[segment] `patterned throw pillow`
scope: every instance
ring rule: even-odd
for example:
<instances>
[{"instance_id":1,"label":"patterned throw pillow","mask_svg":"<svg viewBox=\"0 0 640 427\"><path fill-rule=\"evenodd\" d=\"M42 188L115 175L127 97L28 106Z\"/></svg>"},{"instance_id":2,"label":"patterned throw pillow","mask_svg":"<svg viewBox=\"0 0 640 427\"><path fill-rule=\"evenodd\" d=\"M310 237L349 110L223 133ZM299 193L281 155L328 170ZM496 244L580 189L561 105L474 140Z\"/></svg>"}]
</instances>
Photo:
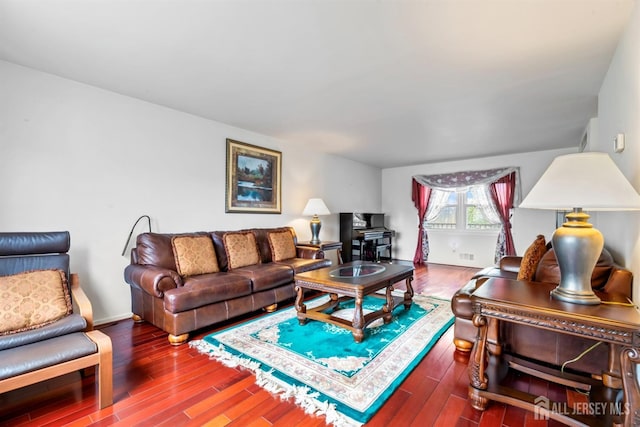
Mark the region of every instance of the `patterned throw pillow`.
<instances>
[{"instance_id":1,"label":"patterned throw pillow","mask_svg":"<svg viewBox=\"0 0 640 427\"><path fill-rule=\"evenodd\" d=\"M521 263L517 278L517 280L523 280L528 281L533 279L538 265L543 256L547 251L545 239L544 235L538 235L534 241L525 252Z\"/></svg>"},{"instance_id":2,"label":"patterned throw pillow","mask_svg":"<svg viewBox=\"0 0 640 427\"><path fill-rule=\"evenodd\" d=\"M0 335L6 335L35 329L52 323L72 313L72 305L66 275L62 270L38 270L0 277Z\"/></svg>"},{"instance_id":3,"label":"patterned throw pillow","mask_svg":"<svg viewBox=\"0 0 640 427\"><path fill-rule=\"evenodd\" d=\"M272 254L273 261L280 261L297 257L297 253L292 233L289 231L283 231L281 232L272 232L268 234L268 239Z\"/></svg>"},{"instance_id":4,"label":"patterned throw pillow","mask_svg":"<svg viewBox=\"0 0 640 427\"><path fill-rule=\"evenodd\" d=\"M255 236L252 232L248 231L249 232L231 232L223 234L223 240L226 253L228 258L229 270L246 266L258 264L260 261L260 257Z\"/></svg>"},{"instance_id":5,"label":"patterned throw pillow","mask_svg":"<svg viewBox=\"0 0 640 427\"><path fill-rule=\"evenodd\" d=\"M185 277L189 276L220 272L212 240L210 236L173 236L172 243L177 270L180 275Z\"/></svg>"}]
</instances>

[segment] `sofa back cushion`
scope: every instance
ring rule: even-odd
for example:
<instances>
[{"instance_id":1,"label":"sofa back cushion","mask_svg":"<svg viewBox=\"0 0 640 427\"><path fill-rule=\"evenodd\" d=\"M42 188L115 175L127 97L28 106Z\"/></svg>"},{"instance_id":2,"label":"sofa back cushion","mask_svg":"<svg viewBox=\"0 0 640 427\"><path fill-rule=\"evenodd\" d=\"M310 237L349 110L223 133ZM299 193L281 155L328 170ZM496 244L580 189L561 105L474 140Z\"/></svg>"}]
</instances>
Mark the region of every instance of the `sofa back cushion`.
<instances>
[{"instance_id":1,"label":"sofa back cushion","mask_svg":"<svg viewBox=\"0 0 640 427\"><path fill-rule=\"evenodd\" d=\"M137 236L136 244L137 260L138 264L145 265L151 265L171 270L177 271L173 249L171 242L173 235L169 234L151 233L143 233Z\"/></svg>"},{"instance_id":2,"label":"sofa back cushion","mask_svg":"<svg viewBox=\"0 0 640 427\"><path fill-rule=\"evenodd\" d=\"M0 277L0 335L5 335L27 331L48 325L72 313L72 305L65 271L59 270L38 270Z\"/></svg>"},{"instance_id":3,"label":"sofa back cushion","mask_svg":"<svg viewBox=\"0 0 640 427\"><path fill-rule=\"evenodd\" d=\"M201 235L197 236L175 236L171 239L177 271L182 276L191 276L211 273L215 273L220 271L213 245L213 241L209 235Z\"/></svg>"},{"instance_id":4,"label":"sofa back cushion","mask_svg":"<svg viewBox=\"0 0 640 427\"><path fill-rule=\"evenodd\" d=\"M534 281L547 282L558 284L560 281L560 271L554 250L550 249L544 255L538 265ZM603 249L592 274L592 288L598 289L604 286L608 280L614 265L613 259L608 250Z\"/></svg>"},{"instance_id":5,"label":"sofa back cushion","mask_svg":"<svg viewBox=\"0 0 640 427\"><path fill-rule=\"evenodd\" d=\"M0 232L0 276L7 276L29 271L53 269L64 271L68 282L70 275L70 265L68 252L70 248L70 233L66 231L58 231L56 232Z\"/></svg>"},{"instance_id":6,"label":"sofa back cushion","mask_svg":"<svg viewBox=\"0 0 640 427\"><path fill-rule=\"evenodd\" d=\"M296 257L297 253L292 233L288 230L284 231L274 232L268 232L268 240L272 257L272 261L281 261L294 258Z\"/></svg>"},{"instance_id":7,"label":"sofa back cushion","mask_svg":"<svg viewBox=\"0 0 640 427\"><path fill-rule=\"evenodd\" d=\"M223 240L228 263L228 270L232 270L238 268L250 265L254 265L260 263L261 261L260 255L254 233L250 231L241 231L239 232L228 232L223 235Z\"/></svg>"}]
</instances>

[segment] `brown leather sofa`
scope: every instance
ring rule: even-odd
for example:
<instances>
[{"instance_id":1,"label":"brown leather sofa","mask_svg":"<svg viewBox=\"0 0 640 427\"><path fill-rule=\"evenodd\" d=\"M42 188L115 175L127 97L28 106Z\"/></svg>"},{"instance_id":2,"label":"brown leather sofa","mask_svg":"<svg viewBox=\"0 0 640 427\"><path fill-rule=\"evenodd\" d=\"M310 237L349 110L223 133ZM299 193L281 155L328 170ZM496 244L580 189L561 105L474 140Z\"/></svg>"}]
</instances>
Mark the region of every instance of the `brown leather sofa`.
<instances>
[{"instance_id":1,"label":"brown leather sofa","mask_svg":"<svg viewBox=\"0 0 640 427\"><path fill-rule=\"evenodd\" d=\"M573 359L592 346L594 342L583 338L557 334L553 332L509 322L501 322L499 332L503 352L545 363L555 367L561 366L564 362ZM472 323L473 314L470 297L474 290L491 277L517 278L522 257L508 256L501 259L498 266L485 268L479 272L452 297L452 308L455 315L454 332L454 341L456 350L466 352L470 351L476 339L477 329ZM604 248L592 275L592 286L596 294L611 293L620 294L631 299L632 281L633 277L631 272L615 264L609 252ZM601 344L577 361L566 366L569 369L598 376L607 368L607 346ZM560 277L559 269L553 249L549 246L538 264L532 281L539 282L559 283Z\"/></svg>"},{"instance_id":2,"label":"brown leather sofa","mask_svg":"<svg viewBox=\"0 0 640 427\"><path fill-rule=\"evenodd\" d=\"M136 321L147 321L169 333L169 343L176 345L186 342L189 332L244 314L262 309L275 310L278 303L293 298L295 294L293 282L294 274L331 265L331 261L324 258L324 253L316 248L298 245L294 229L290 227L268 229L258 228L235 231L221 231L178 234L142 233L138 236L136 246L131 253L131 264L126 267L124 273L125 280L130 286L133 317ZM176 237L200 237L207 236L212 240L218 271L203 274L181 275L173 243ZM234 267L230 259L230 251L238 250L225 245L230 235L246 235L253 234L258 249L257 260L250 265ZM272 247L272 237L288 233L292 235L291 257L278 257ZM245 254L233 252L235 260ZM249 253L256 248L251 247Z\"/></svg>"}]
</instances>

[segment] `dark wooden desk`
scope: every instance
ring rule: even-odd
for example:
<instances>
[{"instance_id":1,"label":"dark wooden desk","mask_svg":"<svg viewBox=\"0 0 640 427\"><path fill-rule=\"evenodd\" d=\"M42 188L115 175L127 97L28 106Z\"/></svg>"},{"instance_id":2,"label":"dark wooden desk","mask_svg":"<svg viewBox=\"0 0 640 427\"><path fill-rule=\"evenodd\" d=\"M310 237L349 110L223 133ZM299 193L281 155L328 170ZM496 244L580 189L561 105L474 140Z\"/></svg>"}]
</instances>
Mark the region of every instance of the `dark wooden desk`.
<instances>
[{"instance_id":1,"label":"dark wooden desk","mask_svg":"<svg viewBox=\"0 0 640 427\"><path fill-rule=\"evenodd\" d=\"M478 328L478 336L470 357L469 368L469 397L473 407L479 410L485 410L490 400L498 401L533 411L542 417L555 419L569 425L611 425L617 420L615 411L608 414L584 413L577 411L554 412L554 408L563 408L541 396L535 396L505 387L499 383L511 368L557 383L587 391L594 402L614 399L621 387L620 354L623 347L637 347L640 343L640 313L634 306L626 305L622 296L610 295L610 302L616 302L621 304L579 305L551 299L550 294L555 284L535 283L497 278L491 278L480 286L472 295L473 322ZM563 334L571 334L606 343L609 347L607 372L603 373L602 382L585 377L563 373L512 358L502 357L499 335L496 348L490 353L487 341L489 324L493 323L493 330L497 332L499 321L513 322L554 331ZM588 410L602 408L594 405L583 408Z\"/></svg>"}]
</instances>

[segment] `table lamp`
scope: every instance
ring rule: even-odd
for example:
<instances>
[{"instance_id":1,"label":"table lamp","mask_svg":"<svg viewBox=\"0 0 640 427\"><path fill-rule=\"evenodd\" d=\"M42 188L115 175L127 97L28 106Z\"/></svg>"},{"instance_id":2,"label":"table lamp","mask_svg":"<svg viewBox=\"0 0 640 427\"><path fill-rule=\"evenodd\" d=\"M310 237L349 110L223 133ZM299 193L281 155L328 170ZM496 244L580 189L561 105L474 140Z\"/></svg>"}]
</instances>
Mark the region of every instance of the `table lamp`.
<instances>
[{"instance_id":1,"label":"table lamp","mask_svg":"<svg viewBox=\"0 0 640 427\"><path fill-rule=\"evenodd\" d=\"M319 234L321 227L321 222L318 215L329 215L330 213L324 201L320 198L311 198L307 203L303 211L303 215L307 216L312 215L314 216L310 222L310 226L312 237L310 243L315 244L320 244Z\"/></svg>"},{"instance_id":2,"label":"table lamp","mask_svg":"<svg viewBox=\"0 0 640 427\"><path fill-rule=\"evenodd\" d=\"M554 160L519 206L521 208L557 210L572 210L566 217L567 221L553 233L552 242L560 271L560 284L550 293L554 299L576 304L593 305L601 303L591 288L591 275L604 246L604 239L601 233L588 222L589 215L582 211L609 211L640 210L640 196L618 168L608 154L596 152L586 152L559 156Z\"/></svg>"}]
</instances>

